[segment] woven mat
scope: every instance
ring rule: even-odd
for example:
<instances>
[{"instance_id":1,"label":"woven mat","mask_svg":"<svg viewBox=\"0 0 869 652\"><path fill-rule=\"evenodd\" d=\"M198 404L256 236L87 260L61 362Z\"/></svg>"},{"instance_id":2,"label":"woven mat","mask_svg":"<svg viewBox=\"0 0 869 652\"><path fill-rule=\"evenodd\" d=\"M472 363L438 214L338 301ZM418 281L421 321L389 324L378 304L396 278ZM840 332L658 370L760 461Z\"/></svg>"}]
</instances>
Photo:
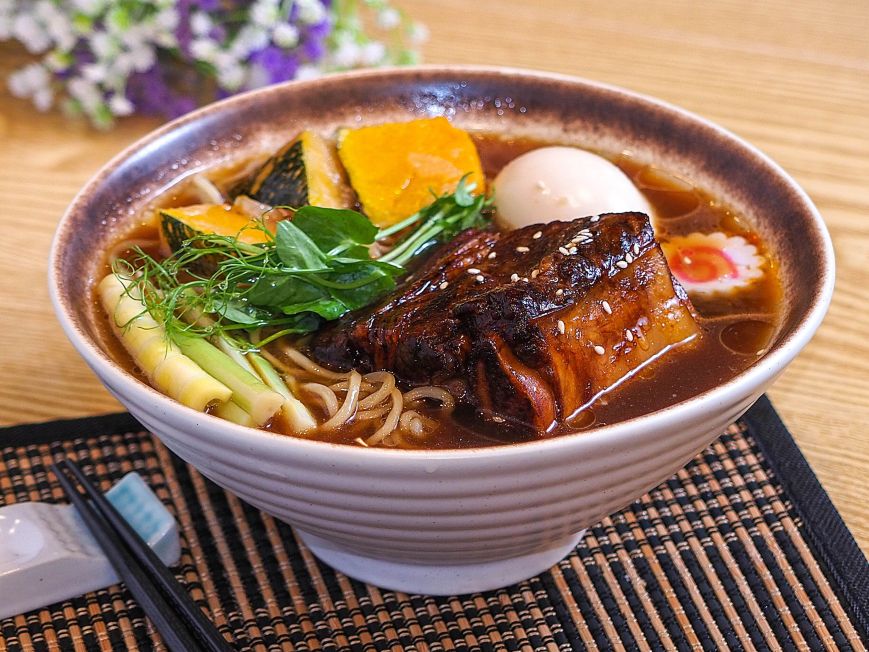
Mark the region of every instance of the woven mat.
<instances>
[{"instance_id":1,"label":"woven mat","mask_svg":"<svg viewBox=\"0 0 869 652\"><path fill-rule=\"evenodd\" d=\"M224 634L241 650L354 650L807 649L865 649L869 595L869 568L855 543L769 403L764 399L678 474L630 506L596 525L568 558L540 576L499 591L447 598L408 595L382 590L354 581L318 562L284 524L241 502L198 474L125 415L0 429L0 504L32 500L64 502L64 495L46 466L60 455L73 455L105 489L132 469L141 474L175 515L183 532L183 554L176 573ZM139 607L119 585L0 622L0 650L147 650L164 648Z\"/></svg>"}]
</instances>

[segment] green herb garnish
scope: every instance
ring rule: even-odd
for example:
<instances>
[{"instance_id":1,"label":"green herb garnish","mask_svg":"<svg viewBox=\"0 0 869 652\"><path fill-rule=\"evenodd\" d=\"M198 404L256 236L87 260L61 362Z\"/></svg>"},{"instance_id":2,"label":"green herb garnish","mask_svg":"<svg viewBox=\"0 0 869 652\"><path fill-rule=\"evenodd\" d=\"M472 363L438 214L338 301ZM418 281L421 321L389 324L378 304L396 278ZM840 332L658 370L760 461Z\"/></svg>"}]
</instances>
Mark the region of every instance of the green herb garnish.
<instances>
[{"instance_id":1,"label":"green herb garnish","mask_svg":"<svg viewBox=\"0 0 869 652\"><path fill-rule=\"evenodd\" d=\"M180 331L205 337L230 337L233 330L252 331L268 327L272 332L260 345L287 334L309 333L351 311L370 305L393 290L412 258L468 228L486 225L483 212L492 200L471 194L474 186L462 179L454 193L436 196L432 204L399 223L381 231L357 211L307 206L298 209L291 220L280 221L273 235L261 223L254 227L267 233L267 241L260 245L243 243L234 237L200 233L184 241L178 251L160 262L142 252L122 273L137 276L148 311L172 333ZM385 255L373 260L368 250L372 244L391 238L411 227L410 233L400 239ZM211 315L209 320L198 319L202 315Z\"/></svg>"}]
</instances>

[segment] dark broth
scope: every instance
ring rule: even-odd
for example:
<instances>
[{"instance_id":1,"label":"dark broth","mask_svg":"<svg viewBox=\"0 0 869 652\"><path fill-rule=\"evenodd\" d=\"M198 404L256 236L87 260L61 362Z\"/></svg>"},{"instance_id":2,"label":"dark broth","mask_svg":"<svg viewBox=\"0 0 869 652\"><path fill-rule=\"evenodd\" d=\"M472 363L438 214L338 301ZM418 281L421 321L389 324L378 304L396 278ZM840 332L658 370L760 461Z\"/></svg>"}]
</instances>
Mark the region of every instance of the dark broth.
<instances>
[{"instance_id":1,"label":"dark broth","mask_svg":"<svg viewBox=\"0 0 869 652\"><path fill-rule=\"evenodd\" d=\"M692 297L702 331L699 340L660 357L617 386L604 393L590 406L546 435L550 437L622 421L667 407L708 390L747 369L768 349L778 327L781 292L775 260L748 224L723 203L685 180L640 163L627 154L607 157L626 173L640 189L656 212L656 236L661 240L698 231L705 232L720 231L745 238L770 262L764 277L736 294ZM501 427L495 428L480 422L471 410L458 408L451 419L441 419L435 410L420 412L438 420L440 426L418 446L429 449L463 448L511 443L517 439L504 440ZM506 163L523 153L548 144L533 140L475 133L474 137L487 179L492 180ZM145 379L124 349L111 333L105 315L95 301L101 338L111 354L130 371ZM154 206L181 206L195 202L181 184L158 199ZM157 222L147 215L125 238L157 240L158 236ZM351 423L335 432L313 437L333 442L352 444L362 431ZM212 178L229 187L243 170L250 169L251 160L215 172Z\"/></svg>"}]
</instances>

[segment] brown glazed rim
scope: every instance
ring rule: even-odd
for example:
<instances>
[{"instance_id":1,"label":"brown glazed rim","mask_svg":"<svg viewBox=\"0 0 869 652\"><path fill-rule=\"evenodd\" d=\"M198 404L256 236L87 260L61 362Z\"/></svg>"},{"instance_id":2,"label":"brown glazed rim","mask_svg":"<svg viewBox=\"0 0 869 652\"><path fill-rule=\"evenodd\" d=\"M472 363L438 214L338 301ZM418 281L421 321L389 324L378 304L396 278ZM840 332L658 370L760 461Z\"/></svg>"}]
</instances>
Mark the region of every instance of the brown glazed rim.
<instances>
[{"instance_id":1,"label":"brown glazed rim","mask_svg":"<svg viewBox=\"0 0 869 652\"><path fill-rule=\"evenodd\" d=\"M308 81L290 82L241 94L196 110L155 130L113 157L77 194L58 225L49 258L49 289L55 309L69 339L92 368L128 390L142 393L164 413L176 413L180 422L191 423L194 416L210 431L285 441L313 452L329 450L339 455L396 455L401 457L452 458L475 455L502 456L534 448L570 445L580 439L588 443L634 437L638 431L662 426L675 416L693 417L748 397L776 376L810 340L827 310L833 292L834 264L832 245L820 214L804 191L770 158L732 133L679 107L613 86L559 74L500 67L474 66L420 66L345 73ZM776 343L752 366L724 383L661 410L614 424L549 439L483 448L414 451L360 448L327 442L307 440L239 426L182 406L128 373L99 346L87 327L87 295L93 284L95 238L85 237L100 226L94 214L107 214L94 202L120 173L142 173L142 166L165 146L174 147L173 136L183 142L195 128L219 123L222 118L270 107L275 101L315 95L350 96L356 99L356 110L384 120L391 110L411 116L431 115L430 108L461 110L457 117L473 121L478 110L492 122L510 102L499 103L521 86L543 103L537 110L548 115L551 124L565 128L575 117L575 104L586 104L581 110L597 111L602 124L621 120L621 128L648 135L635 143L638 151L651 144L652 151L666 151L679 161L674 172L687 172L695 181L703 177L732 179L729 189L706 188L741 200L748 213L755 213L751 191L768 190L784 203L777 225L748 215L781 258L787 310ZM153 169L154 183L141 192L122 187L112 206L113 213L123 213L122 195L127 194L126 204L152 196L192 170L167 170ZM477 86L488 91L485 98L470 103L460 94ZM513 127L525 109L516 105L507 121ZM400 85L407 95L384 97L383 91ZM667 150L669 140L680 143L687 151ZM594 123L583 128L596 131ZM607 142L606 132L598 137ZM231 134L214 134L229 139Z\"/></svg>"}]
</instances>

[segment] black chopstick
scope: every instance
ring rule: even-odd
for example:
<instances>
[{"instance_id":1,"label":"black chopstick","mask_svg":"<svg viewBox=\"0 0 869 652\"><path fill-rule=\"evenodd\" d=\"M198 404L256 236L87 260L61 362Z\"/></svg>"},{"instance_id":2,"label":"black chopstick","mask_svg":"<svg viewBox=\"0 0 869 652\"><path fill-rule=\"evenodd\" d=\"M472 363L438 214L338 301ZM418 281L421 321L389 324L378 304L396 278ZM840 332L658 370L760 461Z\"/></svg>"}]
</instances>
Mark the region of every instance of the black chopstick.
<instances>
[{"instance_id":1,"label":"black chopstick","mask_svg":"<svg viewBox=\"0 0 869 652\"><path fill-rule=\"evenodd\" d=\"M210 652L231 652L232 649L210 620L206 618L201 609L193 601L187 592L158 557L114 507L87 477L81 469L66 458L60 463L72 473L91 499L99 512L126 544L141 566L173 606L179 615L186 621L204 648Z\"/></svg>"},{"instance_id":2,"label":"black chopstick","mask_svg":"<svg viewBox=\"0 0 869 652\"><path fill-rule=\"evenodd\" d=\"M183 622L175 613L160 592L126 549L120 539L93 506L82 496L69 479L56 464L52 464L51 468L66 493L116 571L153 623L171 652L188 652L202 649L192 637Z\"/></svg>"}]
</instances>

